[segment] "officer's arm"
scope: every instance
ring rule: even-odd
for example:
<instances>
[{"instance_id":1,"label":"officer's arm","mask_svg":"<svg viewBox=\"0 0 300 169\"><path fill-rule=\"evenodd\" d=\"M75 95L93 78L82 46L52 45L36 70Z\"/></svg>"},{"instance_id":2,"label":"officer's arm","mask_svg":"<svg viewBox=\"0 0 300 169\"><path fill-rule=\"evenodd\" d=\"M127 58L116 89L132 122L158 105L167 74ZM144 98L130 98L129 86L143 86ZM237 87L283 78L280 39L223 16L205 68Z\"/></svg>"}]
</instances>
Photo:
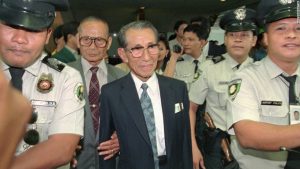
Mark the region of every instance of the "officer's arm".
<instances>
[{"instance_id":1,"label":"officer's arm","mask_svg":"<svg viewBox=\"0 0 300 169\"><path fill-rule=\"evenodd\" d=\"M245 148L250 148L262 150L278 151L282 145L287 148L292 148L300 146L300 124L294 125L276 125L267 123L259 122L248 120L242 120L235 123L233 127L237 138L240 144Z\"/></svg>"},{"instance_id":2,"label":"officer's arm","mask_svg":"<svg viewBox=\"0 0 300 169\"><path fill-rule=\"evenodd\" d=\"M193 160L193 164L195 169L199 169L199 166L201 166L201 168L205 168L204 165L204 160L202 155L200 149L197 144L195 130L196 132L196 115L199 105L191 101L190 100L190 105L189 114L190 118L191 136L192 148Z\"/></svg>"},{"instance_id":3,"label":"officer's arm","mask_svg":"<svg viewBox=\"0 0 300 169\"><path fill-rule=\"evenodd\" d=\"M72 159L73 153L75 150L80 137L79 135L71 134L54 134L49 137L49 139L38 144L19 155L19 156L15 157L14 165L13 165L12 169L26 169L41 168L45 169L49 168L55 168L64 164L66 164Z\"/></svg>"},{"instance_id":4,"label":"officer's arm","mask_svg":"<svg viewBox=\"0 0 300 169\"><path fill-rule=\"evenodd\" d=\"M164 74L162 75L169 77L174 77L175 70L178 58L183 54L181 53L176 53L171 51L171 55L170 59L167 63L167 65L164 71Z\"/></svg>"}]
</instances>

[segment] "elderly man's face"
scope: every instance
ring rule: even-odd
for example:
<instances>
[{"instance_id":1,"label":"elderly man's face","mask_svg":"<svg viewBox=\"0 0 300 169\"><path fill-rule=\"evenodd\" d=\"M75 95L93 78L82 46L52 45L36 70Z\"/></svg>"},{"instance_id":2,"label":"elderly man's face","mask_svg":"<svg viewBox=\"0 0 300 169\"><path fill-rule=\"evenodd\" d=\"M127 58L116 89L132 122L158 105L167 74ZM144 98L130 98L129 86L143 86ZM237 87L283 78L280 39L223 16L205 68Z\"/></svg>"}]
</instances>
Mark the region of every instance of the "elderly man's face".
<instances>
[{"instance_id":1,"label":"elderly man's face","mask_svg":"<svg viewBox=\"0 0 300 169\"><path fill-rule=\"evenodd\" d=\"M78 44L82 57L86 59L91 65L97 65L107 56L107 52L110 47L112 40L110 36L109 35L108 25L100 21L86 21L80 25L78 37Z\"/></svg>"},{"instance_id":2,"label":"elderly man's face","mask_svg":"<svg viewBox=\"0 0 300 169\"><path fill-rule=\"evenodd\" d=\"M127 63L131 70L140 80L145 81L151 77L156 67L159 54L159 50L156 37L154 32L150 29L146 28L148 29L130 29L126 32L126 36L127 44L126 48L120 48L119 47L118 52L124 62ZM141 52L136 52L136 50L138 50Z\"/></svg>"},{"instance_id":3,"label":"elderly man's face","mask_svg":"<svg viewBox=\"0 0 300 169\"><path fill-rule=\"evenodd\" d=\"M16 67L20 67L25 68L31 65L40 57L46 43L48 43L51 33L51 29L45 29L41 31L32 31L28 30L18 27L14 27L6 25L0 22L0 56L6 64Z\"/></svg>"}]
</instances>

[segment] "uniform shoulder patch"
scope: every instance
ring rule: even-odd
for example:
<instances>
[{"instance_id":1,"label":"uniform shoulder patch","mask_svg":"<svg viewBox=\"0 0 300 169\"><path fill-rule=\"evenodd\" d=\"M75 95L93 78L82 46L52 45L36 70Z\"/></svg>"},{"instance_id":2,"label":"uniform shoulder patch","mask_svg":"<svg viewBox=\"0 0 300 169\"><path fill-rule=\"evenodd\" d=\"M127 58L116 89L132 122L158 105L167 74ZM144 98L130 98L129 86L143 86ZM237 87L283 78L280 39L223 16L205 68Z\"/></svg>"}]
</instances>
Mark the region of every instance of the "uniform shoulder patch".
<instances>
[{"instance_id":1,"label":"uniform shoulder patch","mask_svg":"<svg viewBox=\"0 0 300 169\"><path fill-rule=\"evenodd\" d=\"M221 55L217 56L213 56L211 59L214 63L215 64L216 64L224 60L226 60L224 59L226 58Z\"/></svg>"},{"instance_id":2,"label":"uniform shoulder patch","mask_svg":"<svg viewBox=\"0 0 300 169\"><path fill-rule=\"evenodd\" d=\"M61 72L65 67L65 64L52 57L49 55L45 57L42 61L42 63L43 63L56 70L57 71Z\"/></svg>"},{"instance_id":3,"label":"uniform shoulder patch","mask_svg":"<svg viewBox=\"0 0 300 169\"><path fill-rule=\"evenodd\" d=\"M74 94L78 101L80 102L84 100L84 88L82 83L77 83L74 89Z\"/></svg>"},{"instance_id":4,"label":"uniform shoulder patch","mask_svg":"<svg viewBox=\"0 0 300 169\"><path fill-rule=\"evenodd\" d=\"M241 84L242 80L243 79L234 79L236 80L232 80L229 84L228 88L228 92L229 98L233 101L237 95L240 89Z\"/></svg>"}]
</instances>

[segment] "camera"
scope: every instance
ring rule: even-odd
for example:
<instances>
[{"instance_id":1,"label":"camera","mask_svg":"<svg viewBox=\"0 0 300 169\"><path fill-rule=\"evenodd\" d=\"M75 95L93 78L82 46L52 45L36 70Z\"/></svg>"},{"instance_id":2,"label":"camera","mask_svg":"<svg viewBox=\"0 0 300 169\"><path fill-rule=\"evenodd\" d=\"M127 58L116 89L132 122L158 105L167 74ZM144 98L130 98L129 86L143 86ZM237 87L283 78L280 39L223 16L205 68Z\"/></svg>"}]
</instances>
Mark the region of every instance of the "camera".
<instances>
[{"instance_id":1,"label":"camera","mask_svg":"<svg viewBox=\"0 0 300 169\"><path fill-rule=\"evenodd\" d=\"M173 52L177 53L181 53L182 49L181 46L180 46L176 44L176 45L173 46Z\"/></svg>"}]
</instances>

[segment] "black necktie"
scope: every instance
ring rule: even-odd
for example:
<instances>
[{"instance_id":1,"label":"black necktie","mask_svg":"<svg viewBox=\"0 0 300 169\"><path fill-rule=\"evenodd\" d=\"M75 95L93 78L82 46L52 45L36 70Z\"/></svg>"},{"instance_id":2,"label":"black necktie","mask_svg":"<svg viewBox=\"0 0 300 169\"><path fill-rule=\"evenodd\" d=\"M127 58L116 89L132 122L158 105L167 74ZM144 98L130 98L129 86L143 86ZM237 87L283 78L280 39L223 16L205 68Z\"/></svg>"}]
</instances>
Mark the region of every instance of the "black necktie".
<instances>
[{"instance_id":1,"label":"black necktie","mask_svg":"<svg viewBox=\"0 0 300 169\"><path fill-rule=\"evenodd\" d=\"M194 73L196 73L198 69L198 63L199 61L198 60L194 60L193 62L195 65Z\"/></svg>"},{"instance_id":2,"label":"black necktie","mask_svg":"<svg viewBox=\"0 0 300 169\"><path fill-rule=\"evenodd\" d=\"M237 71L241 65L242 64L238 64L237 66L236 64Z\"/></svg>"},{"instance_id":3,"label":"black necktie","mask_svg":"<svg viewBox=\"0 0 300 169\"><path fill-rule=\"evenodd\" d=\"M296 104L297 102L295 91L295 84L297 76L298 75L290 76L285 76L281 74L281 78L282 76L288 83L289 81L289 104Z\"/></svg>"},{"instance_id":4,"label":"black necktie","mask_svg":"<svg viewBox=\"0 0 300 169\"><path fill-rule=\"evenodd\" d=\"M282 76L288 83L289 81L289 104L296 104L297 102L295 91L295 84L297 76L297 75L287 77L281 74L280 76ZM287 162L285 168L286 169L294 169L299 168L300 164L300 154L298 153L292 152L294 151L289 151L288 153L288 157ZM292 150L298 150L299 152L299 147Z\"/></svg>"},{"instance_id":5,"label":"black necktie","mask_svg":"<svg viewBox=\"0 0 300 169\"><path fill-rule=\"evenodd\" d=\"M22 77L25 71L23 68L10 67L9 70L9 71L11 75L11 82L12 86L16 88L17 89L22 92Z\"/></svg>"}]
</instances>

